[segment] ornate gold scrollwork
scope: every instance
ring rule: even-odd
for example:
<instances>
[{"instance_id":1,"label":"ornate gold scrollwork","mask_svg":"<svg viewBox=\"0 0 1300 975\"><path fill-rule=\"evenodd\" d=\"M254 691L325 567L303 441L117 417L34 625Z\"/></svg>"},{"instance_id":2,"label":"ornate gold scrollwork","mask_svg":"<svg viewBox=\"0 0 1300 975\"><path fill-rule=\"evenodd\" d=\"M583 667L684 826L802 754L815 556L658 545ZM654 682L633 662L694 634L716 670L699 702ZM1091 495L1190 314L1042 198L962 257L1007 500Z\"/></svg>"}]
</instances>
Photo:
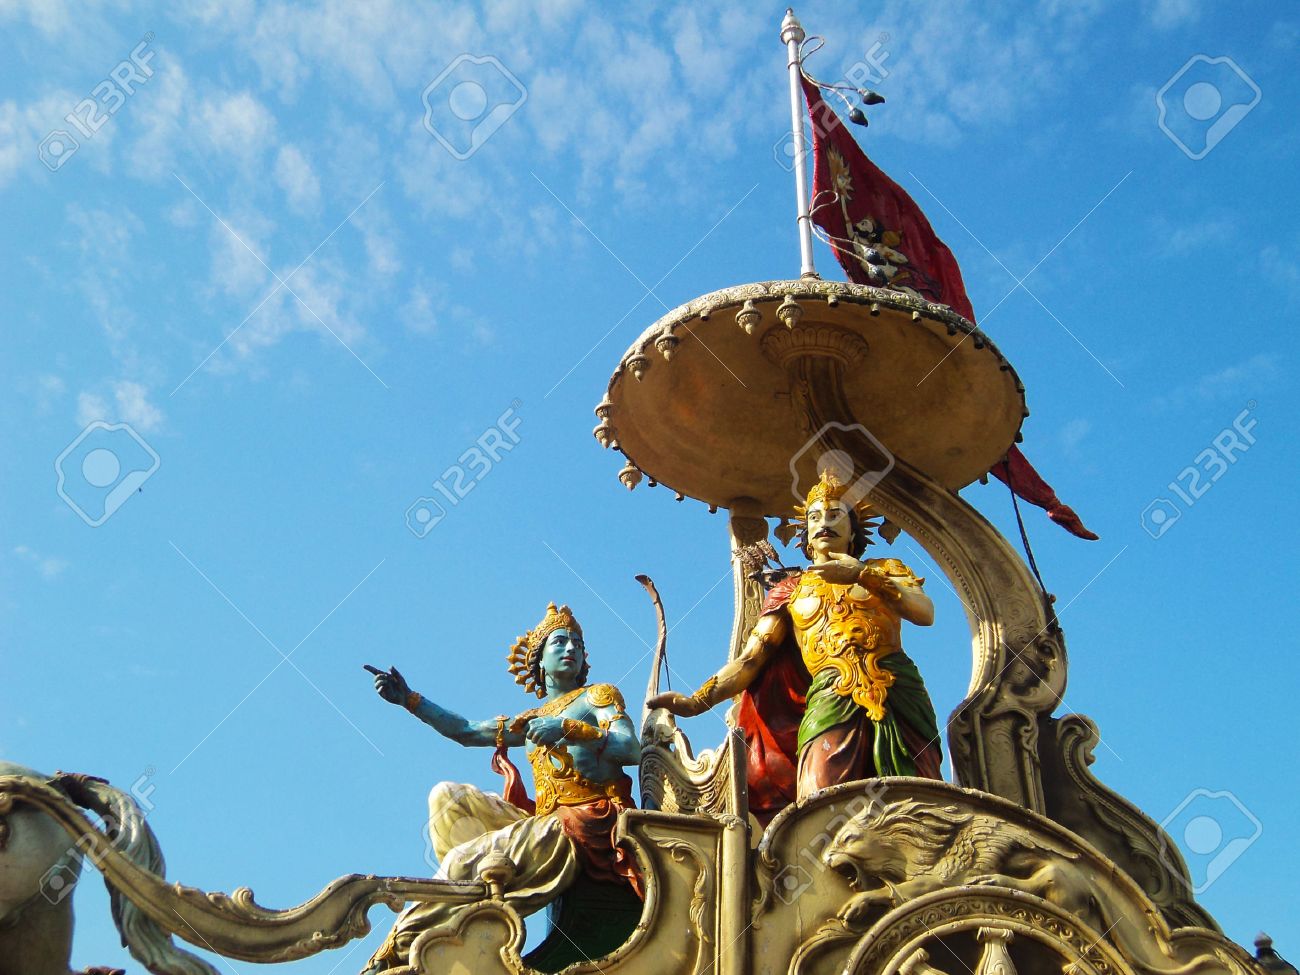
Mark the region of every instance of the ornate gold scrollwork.
<instances>
[{"instance_id":1,"label":"ornate gold scrollwork","mask_svg":"<svg viewBox=\"0 0 1300 975\"><path fill-rule=\"evenodd\" d=\"M345 944L370 932L367 910L380 902L395 910L408 901L466 904L481 900L488 892L482 884L453 884L445 881L352 875L339 878L306 903L284 910L271 910L256 904L252 890L243 886L231 894L203 891L166 882L163 878L134 864L62 793L41 782L18 776L0 776L0 816L20 802L39 809L63 827L109 882L161 928L194 945L233 959L264 963L290 961Z\"/></svg>"}]
</instances>

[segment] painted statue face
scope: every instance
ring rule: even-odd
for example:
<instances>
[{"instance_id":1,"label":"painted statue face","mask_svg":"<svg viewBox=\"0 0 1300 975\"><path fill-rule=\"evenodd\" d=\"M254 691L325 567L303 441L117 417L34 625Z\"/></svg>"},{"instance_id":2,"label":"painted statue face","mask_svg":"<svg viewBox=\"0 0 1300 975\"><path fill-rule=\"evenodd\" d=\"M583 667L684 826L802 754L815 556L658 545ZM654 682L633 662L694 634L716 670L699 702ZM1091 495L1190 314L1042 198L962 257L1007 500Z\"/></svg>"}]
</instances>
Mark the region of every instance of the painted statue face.
<instances>
[{"instance_id":1,"label":"painted statue face","mask_svg":"<svg viewBox=\"0 0 1300 975\"><path fill-rule=\"evenodd\" d=\"M548 635L541 652L541 668L544 675L559 683L576 685L576 681L585 663L585 649L581 636L566 629L559 629Z\"/></svg>"},{"instance_id":2,"label":"painted statue face","mask_svg":"<svg viewBox=\"0 0 1300 975\"><path fill-rule=\"evenodd\" d=\"M807 508L806 525L809 549L816 561L824 560L832 554L844 554L850 551L853 538L853 530L849 507L836 498L823 501L816 501Z\"/></svg>"}]
</instances>

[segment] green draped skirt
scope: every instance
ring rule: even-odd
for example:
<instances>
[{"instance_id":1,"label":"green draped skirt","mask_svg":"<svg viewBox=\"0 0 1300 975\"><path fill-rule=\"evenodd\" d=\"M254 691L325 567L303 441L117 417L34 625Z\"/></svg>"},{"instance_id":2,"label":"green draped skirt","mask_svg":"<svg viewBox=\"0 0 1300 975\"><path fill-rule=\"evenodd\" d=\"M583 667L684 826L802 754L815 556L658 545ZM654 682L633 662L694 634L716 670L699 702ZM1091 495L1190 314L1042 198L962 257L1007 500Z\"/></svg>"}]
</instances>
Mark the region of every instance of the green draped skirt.
<instances>
[{"instance_id":1,"label":"green draped skirt","mask_svg":"<svg viewBox=\"0 0 1300 975\"><path fill-rule=\"evenodd\" d=\"M880 666L894 675L894 682L888 689L883 720L870 722L874 732L873 755L877 775L918 775L913 753L905 743L900 723L905 725L924 741L931 742L938 748L939 734L935 712L917 666L903 651L899 650L881 659ZM836 726L863 718L864 709L849 697L838 694L832 688L839 674L832 668L824 668L814 675L807 695L805 712L799 727L797 742L799 754L816 737Z\"/></svg>"}]
</instances>

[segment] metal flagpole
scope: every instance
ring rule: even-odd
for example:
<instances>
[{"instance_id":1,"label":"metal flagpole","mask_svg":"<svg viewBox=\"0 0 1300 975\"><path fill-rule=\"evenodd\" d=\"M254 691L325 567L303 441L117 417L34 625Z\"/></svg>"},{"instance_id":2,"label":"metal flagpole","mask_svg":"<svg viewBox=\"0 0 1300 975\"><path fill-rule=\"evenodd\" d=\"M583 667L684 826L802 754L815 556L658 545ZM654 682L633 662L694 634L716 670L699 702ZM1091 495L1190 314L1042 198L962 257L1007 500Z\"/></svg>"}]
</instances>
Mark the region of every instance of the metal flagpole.
<instances>
[{"instance_id":1,"label":"metal flagpole","mask_svg":"<svg viewBox=\"0 0 1300 975\"><path fill-rule=\"evenodd\" d=\"M807 157L807 145L804 134L800 55L800 47L806 35L792 8L788 8L781 26L781 39L787 45L790 88L792 134L794 150L794 167L797 203L797 222L799 233L801 260L801 277L818 277L814 264L813 251L813 237L809 207L809 194L806 163Z\"/></svg>"}]
</instances>

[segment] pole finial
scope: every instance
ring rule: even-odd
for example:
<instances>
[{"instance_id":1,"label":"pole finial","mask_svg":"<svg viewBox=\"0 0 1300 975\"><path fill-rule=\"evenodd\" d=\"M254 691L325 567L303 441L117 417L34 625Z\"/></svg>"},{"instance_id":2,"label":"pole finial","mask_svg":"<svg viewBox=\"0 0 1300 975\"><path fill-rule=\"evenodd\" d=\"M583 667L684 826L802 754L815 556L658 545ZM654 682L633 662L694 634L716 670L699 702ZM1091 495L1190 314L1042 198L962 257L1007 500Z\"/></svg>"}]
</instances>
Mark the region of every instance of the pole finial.
<instances>
[{"instance_id":1,"label":"pole finial","mask_svg":"<svg viewBox=\"0 0 1300 975\"><path fill-rule=\"evenodd\" d=\"M781 27L781 42L788 44L793 40L797 44L802 43L806 35L792 8L787 8Z\"/></svg>"}]
</instances>

